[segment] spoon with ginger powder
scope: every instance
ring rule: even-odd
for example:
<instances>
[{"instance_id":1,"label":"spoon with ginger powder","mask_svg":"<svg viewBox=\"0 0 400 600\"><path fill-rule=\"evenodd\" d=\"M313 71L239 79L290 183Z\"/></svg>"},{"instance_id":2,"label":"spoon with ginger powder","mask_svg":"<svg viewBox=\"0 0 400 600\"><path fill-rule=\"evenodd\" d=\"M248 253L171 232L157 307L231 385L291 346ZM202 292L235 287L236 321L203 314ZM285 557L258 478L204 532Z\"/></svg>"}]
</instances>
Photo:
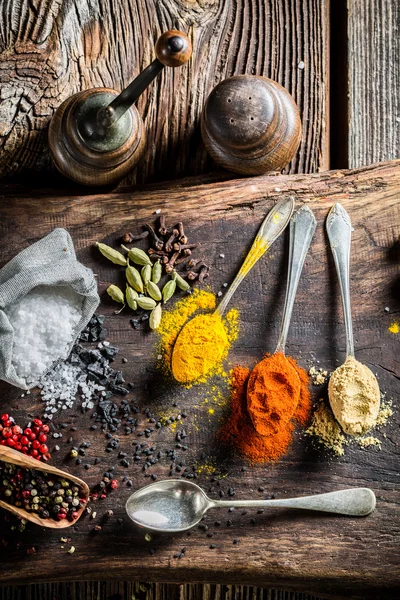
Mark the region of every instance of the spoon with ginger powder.
<instances>
[{"instance_id":1,"label":"spoon with ginger powder","mask_svg":"<svg viewBox=\"0 0 400 600\"><path fill-rule=\"evenodd\" d=\"M340 284L346 334L346 359L343 365L337 368L331 376L328 389L329 400L334 415L345 433L352 435L360 435L365 433L375 425L380 406L380 390L376 378L370 369L355 359L350 299L350 251L352 226L349 215L340 204L336 203L331 209L327 217L326 228Z\"/></svg>"},{"instance_id":2,"label":"spoon with ginger powder","mask_svg":"<svg viewBox=\"0 0 400 600\"><path fill-rule=\"evenodd\" d=\"M174 344L171 362L171 367L174 378L179 382L185 384L193 383L210 373L225 357L229 343L222 317L234 293L240 284L256 263L273 243L282 233L288 224L293 213L294 207L294 200L291 196L280 201L273 207L264 220L240 269L221 302L212 314L199 314L183 326Z\"/></svg>"},{"instance_id":3,"label":"spoon with ginger powder","mask_svg":"<svg viewBox=\"0 0 400 600\"><path fill-rule=\"evenodd\" d=\"M295 298L304 262L316 228L316 220L311 210L307 206L303 206L295 213L290 222L290 234L287 288L280 332L275 353L266 357L255 366L250 375L247 387L247 406L249 415L256 430L260 435L276 434L278 430L291 419L299 403L301 383L297 371L291 363L285 356L285 347ZM281 410L284 397L286 399L284 412Z\"/></svg>"}]
</instances>

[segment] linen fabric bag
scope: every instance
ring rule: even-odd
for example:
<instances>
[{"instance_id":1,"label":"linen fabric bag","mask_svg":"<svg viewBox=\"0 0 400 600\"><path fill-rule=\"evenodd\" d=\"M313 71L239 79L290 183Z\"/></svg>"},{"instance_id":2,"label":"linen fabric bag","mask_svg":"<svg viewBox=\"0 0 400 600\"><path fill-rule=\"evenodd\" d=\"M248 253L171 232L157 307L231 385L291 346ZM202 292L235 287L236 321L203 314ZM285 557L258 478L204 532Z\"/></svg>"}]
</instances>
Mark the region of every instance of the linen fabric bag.
<instances>
[{"instance_id":1,"label":"linen fabric bag","mask_svg":"<svg viewBox=\"0 0 400 600\"><path fill-rule=\"evenodd\" d=\"M30 389L39 382L28 384L18 376L12 362L12 354L14 338L14 329L5 311L7 307L15 303L32 290L38 286L69 286L82 298L81 311L81 318L74 327L72 340L68 348L67 356L55 356L52 364L47 371L54 367L56 363L68 356L76 340L89 321L100 302L97 290L97 285L93 272L88 268L78 262L71 237L65 229L57 228L48 235L22 251L3 267L0 271L0 378L22 389Z\"/></svg>"}]
</instances>

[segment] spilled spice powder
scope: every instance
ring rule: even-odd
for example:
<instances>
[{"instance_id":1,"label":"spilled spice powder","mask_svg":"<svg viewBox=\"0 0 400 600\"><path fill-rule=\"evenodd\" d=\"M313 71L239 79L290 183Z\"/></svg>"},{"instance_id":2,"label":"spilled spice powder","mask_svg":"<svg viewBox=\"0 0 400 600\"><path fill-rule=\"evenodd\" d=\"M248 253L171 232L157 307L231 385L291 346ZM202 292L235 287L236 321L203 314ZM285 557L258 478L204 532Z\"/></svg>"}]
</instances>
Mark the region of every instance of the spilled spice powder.
<instances>
[{"instance_id":1,"label":"spilled spice powder","mask_svg":"<svg viewBox=\"0 0 400 600\"><path fill-rule=\"evenodd\" d=\"M266 426L264 430L261 425L256 430L250 417L247 406L247 387L251 370L244 367L238 366L233 369L231 375L231 414L218 433L218 439L224 444L233 446L252 463L260 463L277 460L286 452L292 440L293 433L296 423L305 424L308 420L311 408L311 399L308 387L309 382L307 374L296 362L293 358L287 359L294 368L300 380L300 393L296 409L286 406L288 418L281 419L279 426L275 420L273 428ZM274 407L279 411L282 417L285 413L285 406L283 401L281 406ZM259 431L266 431L262 436Z\"/></svg>"},{"instance_id":2,"label":"spilled spice powder","mask_svg":"<svg viewBox=\"0 0 400 600\"><path fill-rule=\"evenodd\" d=\"M326 448L332 450L336 456L341 456L344 454L344 447L348 442L343 434L340 426L336 420L330 407L322 400L321 400L313 415L310 427L306 430L306 434L310 436L314 436L318 442Z\"/></svg>"},{"instance_id":3,"label":"spilled spice powder","mask_svg":"<svg viewBox=\"0 0 400 600\"><path fill-rule=\"evenodd\" d=\"M343 456L345 452L345 446L352 442L356 442L360 447L365 448L372 446L377 446L380 450L381 442L379 439L372 436L362 437L360 436L347 438L343 433L339 424L336 420L330 406L322 399L312 415L312 421L310 427L306 430L306 434L314 438L316 442L328 449L333 451L336 456ZM384 394L381 398L382 404L376 420L375 427L383 426L393 414L391 400L385 400Z\"/></svg>"}]
</instances>

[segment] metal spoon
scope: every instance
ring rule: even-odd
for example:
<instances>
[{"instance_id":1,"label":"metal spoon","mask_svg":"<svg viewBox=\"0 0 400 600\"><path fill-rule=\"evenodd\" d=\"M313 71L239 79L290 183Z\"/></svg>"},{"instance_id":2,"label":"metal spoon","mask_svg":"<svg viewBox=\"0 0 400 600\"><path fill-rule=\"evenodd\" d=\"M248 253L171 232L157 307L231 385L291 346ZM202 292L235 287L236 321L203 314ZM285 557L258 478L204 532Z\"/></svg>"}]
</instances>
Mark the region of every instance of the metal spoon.
<instances>
[{"instance_id":1,"label":"metal spoon","mask_svg":"<svg viewBox=\"0 0 400 600\"><path fill-rule=\"evenodd\" d=\"M255 238L251 248L235 278L226 293L223 299L215 310L215 314L223 315L234 293L245 277L267 250L282 233L288 224L292 216L294 208L294 197L289 197L280 201L273 207L265 218Z\"/></svg>"},{"instance_id":2,"label":"metal spoon","mask_svg":"<svg viewBox=\"0 0 400 600\"><path fill-rule=\"evenodd\" d=\"M308 207L304 205L295 213L290 222L290 233L289 250L288 273L286 294L280 333L275 353L280 352L284 354L289 327L295 298L301 273L303 268L305 259L316 228L316 220L313 213Z\"/></svg>"},{"instance_id":3,"label":"metal spoon","mask_svg":"<svg viewBox=\"0 0 400 600\"><path fill-rule=\"evenodd\" d=\"M350 357L354 357L354 345L352 323L350 299L350 257L351 235L352 228L350 217L343 207L337 202L329 211L326 223L326 228L335 264L340 286L344 315L346 335L346 358Z\"/></svg>"},{"instance_id":4,"label":"metal spoon","mask_svg":"<svg viewBox=\"0 0 400 600\"><path fill-rule=\"evenodd\" d=\"M210 499L201 488L192 482L177 479L157 482L141 488L129 497L126 504L126 510L129 517L138 525L154 531L165 532L180 532L191 528L198 524L205 513L211 508L225 508L232 507L261 508L276 507L302 509L326 512L352 516L366 516L375 509L376 499L373 491L367 488L356 488L315 495L289 499L223 501Z\"/></svg>"},{"instance_id":5,"label":"metal spoon","mask_svg":"<svg viewBox=\"0 0 400 600\"><path fill-rule=\"evenodd\" d=\"M215 315L222 317L234 293L245 277L256 263L285 229L292 215L294 207L294 199L290 197L277 203L265 218L255 238L251 248L233 282L230 286L225 296L215 311L205 316L198 315L184 325L175 341L171 359L171 369L175 379L181 383L191 383L206 375L210 369L210 364L205 364L203 359L204 351L203 341L197 333L198 319L209 320L209 333L207 337L207 343L209 347L215 348L215 355L212 362L217 365L222 356L214 333L215 327ZM195 342L193 342L191 350L192 354L191 358L192 368L190 373L186 368L186 359L187 349L184 345L185 338L182 334L185 330L186 336L190 331L194 336Z\"/></svg>"},{"instance_id":6,"label":"metal spoon","mask_svg":"<svg viewBox=\"0 0 400 600\"><path fill-rule=\"evenodd\" d=\"M328 392L330 404L335 417L345 432L351 435L359 435L366 432L374 425L379 412L380 404L380 396L379 385L375 376L369 368L355 359L350 297L350 252L352 227L350 218L346 210L337 202L329 212L326 223L326 228L335 264L340 286L344 317L346 336L346 363L350 358L357 367L352 369L354 381L350 381L348 386L349 394L347 394L342 384L337 385L342 367L340 367L333 372L330 379ZM365 386L364 381L368 381L368 385L372 391L369 395L368 414L360 402L359 394L354 391L356 383L361 391ZM344 414L352 403L351 416ZM334 389L340 389L340 394L335 393ZM371 393L375 396L373 402Z\"/></svg>"},{"instance_id":7,"label":"metal spoon","mask_svg":"<svg viewBox=\"0 0 400 600\"><path fill-rule=\"evenodd\" d=\"M316 220L311 210L307 206L303 206L295 213L290 222L290 240L287 287L280 333L275 353L285 353L286 342L296 294L300 277L309 247L316 228ZM273 355L266 357L254 367L250 375L247 388L247 406L249 415L257 432L261 435L265 435L266 426L269 430L277 432L280 423L271 418L271 410L266 406L264 414L260 416L258 393L253 397L253 391L259 382L264 380L264 371L266 366L275 360ZM291 403L292 410L291 414L287 413L287 418L290 419L298 405L300 393L300 380L294 367L287 361L287 370L292 373L293 382L297 381L297 389L293 383ZM286 384L282 381L282 387Z\"/></svg>"}]
</instances>

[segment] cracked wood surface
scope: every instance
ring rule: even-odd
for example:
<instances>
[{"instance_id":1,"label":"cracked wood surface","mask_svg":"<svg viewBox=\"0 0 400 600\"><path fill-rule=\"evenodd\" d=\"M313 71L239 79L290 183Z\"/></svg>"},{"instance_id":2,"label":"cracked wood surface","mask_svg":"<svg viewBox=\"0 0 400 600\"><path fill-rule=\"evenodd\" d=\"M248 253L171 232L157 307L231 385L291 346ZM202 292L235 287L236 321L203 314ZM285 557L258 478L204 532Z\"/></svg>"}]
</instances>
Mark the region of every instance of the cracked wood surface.
<instances>
[{"instance_id":1,"label":"cracked wood surface","mask_svg":"<svg viewBox=\"0 0 400 600\"><path fill-rule=\"evenodd\" d=\"M179 454L190 468L204 452L229 476L214 483L205 470L197 481L214 497L233 486L237 498L301 495L354 486L370 486L377 495L377 510L365 520L287 511L241 512L211 511L204 521L215 534L212 540L196 527L191 536L154 537L149 543L124 515L124 504L130 492L149 481L134 461L127 471L115 456L105 453L105 436L89 430L90 416L82 415L77 407L57 417L57 421L79 425L76 433L65 433L51 462L82 477L92 486L112 464L118 479L129 473L134 488L121 487L118 491L96 505L98 521L85 518L68 532L76 549L73 556L60 549L59 534L30 527L22 543L37 545L37 555L26 556L12 544L0 550L0 583L130 578L148 581L232 583L311 591L324 595L380 599L394 597L400 588L398 545L400 540L398 464L399 465L399 415L396 406L393 418L383 431L375 433L382 440L382 450L347 447L344 458L314 449L310 440L299 431L288 454L279 464L251 467L244 472L242 458L221 452L214 438L225 408L215 404L215 414L210 417L207 385L186 390L167 386L156 370L155 335L132 330L128 314L114 315L115 307L102 292L110 282L116 282L116 268L99 255L92 243L97 240L116 245L124 230L132 231L153 217L158 208L168 215L168 223L182 218L192 241L200 241L211 266L211 286L216 293L224 282L231 282L265 214L276 200L286 193L295 195L297 206L305 201L314 210L319 225L307 258L294 308L287 349L304 366L318 365L332 371L344 359L345 339L338 284L323 225L329 208L339 200L352 216L353 230L351 277L356 356L378 375L381 388L397 404L400 390L399 337L387 331L392 320L398 320L400 311L400 160L351 171L334 171L315 175L263 177L211 182L209 177L114 193L88 194L87 189L64 190L61 195L51 190L33 190L21 186L0 186L1 263L57 226L66 227L72 235L80 259L97 273L110 341L120 347L120 357L127 357L127 364L121 365L127 379L135 382L134 397L140 407L150 406L154 414L187 410L188 452ZM277 241L238 290L231 304L241 310L241 333L229 356L229 364L252 365L276 345L285 287L287 236ZM34 395L20 398L20 392L5 384L1 385L2 411L11 412L24 425L29 414L41 414L40 400ZM84 440L93 442L84 460L92 467L87 471L66 458L70 447L65 441L70 434L75 444ZM150 440L159 450L174 446L174 432L165 427ZM93 528L109 507L116 515L94 536ZM168 477L169 463L162 461L151 468L158 478ZM121 449L131 458L133 438L121 434ZM326 387L313 388L314 401L326 394ZM185 559L172 558L185 545ZM227 394L226 383L217 381L223 397Z\"/></svg>"},{"instance_id":2,"label":"cracked wood surface","mask_svg":"<svg viewBox=\"0 0 400 600\"><path fill-rule=\"evenodd\" d=\"M38 180L51 168L47 143L48 123L56 108L72 93L93 87L109 87L120 90L154 58L154 42L164 30L179 28L188 33L193 43L193 57L182 69L165 70L138 102L139 113L143 116L148 138L148 150L137 171L126 179L131 183L144 183L208 172L211 166L200 138L199 117L206 98L214 86L224 78L242 73L263 75L274 79L289 89L299 106L304 126L303 142L291 166L292 172L312 172L328 168L327 96L328 92L328 1L302 0L237 0L162 0L69 0L65 3L58 0L2 0L0 6L0 177L16 175L25 179L35 173Z\"/></svg>"}]
</instances>

